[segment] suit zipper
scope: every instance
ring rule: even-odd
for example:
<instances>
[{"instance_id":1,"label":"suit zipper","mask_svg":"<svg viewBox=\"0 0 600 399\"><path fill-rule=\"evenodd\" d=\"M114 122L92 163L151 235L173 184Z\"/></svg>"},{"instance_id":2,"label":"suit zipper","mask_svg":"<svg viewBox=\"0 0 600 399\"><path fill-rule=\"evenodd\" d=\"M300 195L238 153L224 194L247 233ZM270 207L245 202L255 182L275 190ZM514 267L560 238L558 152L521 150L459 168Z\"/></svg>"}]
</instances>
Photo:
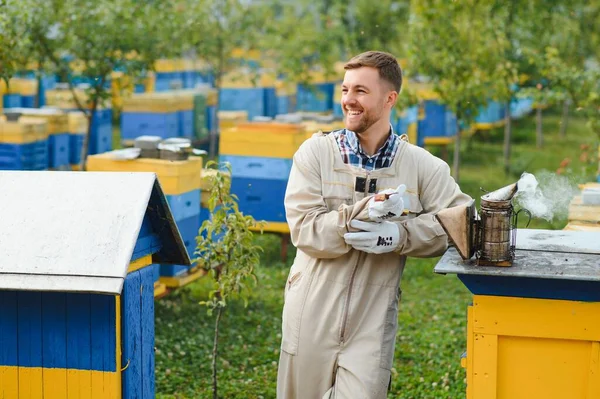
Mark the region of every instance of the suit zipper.
<instances>
[{"instance_id":1,"label":"suit zipper","mask_svg":"<svg viewBox=\"0 0 600 399\"><path fill-rule=\"evenodd\" d=\"M353 289L353 283L358 266L362 260L365 254L360 253L357 261L352 271L349 282L348 293L345 305L341 331L340 336L340 343L344 344L345 340L345 335L347 320L348 319L349 307ZM364 194L368 196L369 178L370 172L366 170L366 178Z\"/></svg>"}]
</instances>

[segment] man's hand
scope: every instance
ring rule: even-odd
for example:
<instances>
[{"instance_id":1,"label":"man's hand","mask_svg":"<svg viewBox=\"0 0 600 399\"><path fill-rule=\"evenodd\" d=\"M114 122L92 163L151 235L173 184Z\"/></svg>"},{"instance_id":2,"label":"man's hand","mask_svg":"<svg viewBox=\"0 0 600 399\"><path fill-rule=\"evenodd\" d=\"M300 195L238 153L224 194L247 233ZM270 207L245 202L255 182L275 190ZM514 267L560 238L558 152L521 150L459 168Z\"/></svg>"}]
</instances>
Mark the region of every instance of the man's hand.
<instances>
[{"instance_id":1,"label":"man's hand","mask_svg":"<svg viewBox=\"0 0 600 399\"><path fill-rule=\"evenodd\" d=\"M353 228L364 230L359 232L353 232L344 234L345 242L349 245L358 250L370 253L380 254L394 251L397 247L400 241L400 229L396 224L388 221L378 222L365 222L357 220L352 220L350 224Z\"/></svg>"},{"instance_id":2,"label":"man's hand","mask_svg":"<svg viewBox=\"0 0 600 399\"><path fill-rule=\"evenodd\" d=\"M404 205L403 196L406 190L406 186L402 184L395 190L387 189L380 192L371 198L368 204L368 212L370 221L381 222L388 220L395 220L402 216L404 209Z\"/></svg>"}]
</instances>

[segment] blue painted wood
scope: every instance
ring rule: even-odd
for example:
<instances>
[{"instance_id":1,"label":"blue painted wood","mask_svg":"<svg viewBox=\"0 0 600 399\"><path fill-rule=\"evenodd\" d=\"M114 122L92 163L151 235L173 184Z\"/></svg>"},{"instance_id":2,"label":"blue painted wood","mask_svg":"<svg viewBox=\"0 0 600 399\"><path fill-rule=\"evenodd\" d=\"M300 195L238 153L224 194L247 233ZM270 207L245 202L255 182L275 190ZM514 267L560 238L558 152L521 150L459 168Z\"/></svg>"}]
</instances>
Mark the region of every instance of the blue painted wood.
<instances>
[{"instance_id":1,"label":"blue painted wood","mask_svg":"<svg viewBox=\"0 0 600 399\"><path fill-rule=\"evenodd\" d=\"M298 83L296 96L297 100L297 107L299 111L316 112L328 112L333 110L334 96L334 83L323 83L306 86Z\"/></svg>"},{"instance_id":2,"label":"blue painted wood","mask_svg":"<svg viewBox=\"0 0 600 399\"><path fill-rule=\"evenodd\" d=\"M276 180L283 180L287 181L292 167L292 159L282 158L274 158L230 155L219 155L219 163L229 162L231 166L231 173L233 177Z\"/></svg>"},{"instance_id":3,"label":"blue painted wood","mask_svg":"<svg viewBox=\"0 0 600 399\"><path fill-rule=\"evenodd\" d=\"M193 260L196 246L196 236L198 235L201 223L200 217L197 215L177 222L177 226L179 230L186 248L191 259ZM160 276L171 277L177 276L185 273L191 266L164 264L160 264Z\"/></svg>"},{"instance_id":4,"label":"blue painted wood","mask_svg":"<svg viewBox=\"0 0 600 399\"><path fill-rule=\"evenodd\" d=\"M69 164L79 164L81 157L81 152L83 145L84 135L80 134L69 134Z\"/></svg>"},{"instance_id":5,"label":"blue painted wood","mask_svg":"<svg viewBox=\"0 0 600 399\"><path fill-rule=\"evenodd\" d=\"M69 293L66 298L67 314L67 362L68 368L84 370L96 370L100 371L104 368L99 364L95 364L92 368L92 352L91 329L92 325L91 320L91 294L73 294Z\"/></svg>"},{"instance_id":6,"label":"blue painted wood","mask_svg":"<svg viewBox=\"0 0 600 399\"><path fill-rule=\"evenodd\" d=\"M21 95L19 94L4 94L3 99L3 107L6 108L17 108L21 106Z\"/></svg>"},{"instance_id":7,"label":"blue painted wood","mask_svg":"<svg viewBox=\"0 0 600 399\"><path fill-rule=\"evenodd\" d=\"M142 399L153 399L155 396L155 355L154 351L155 337L154 308L154 279L152 268L147 267L139 271L142 286L141 295L141 316L142 356Z\"/></svg>"},{"instance_id":8,"label":"blue painted wood","mask_svg":"<svg viewBox=\"0 0 600 399\"><path fill-rule=\"evenodd\" d=\"M18 332L17 293L13 291L0 291L0 366L16 366L18 363Z\"/></svg>"},{"instance_id":9,"label":"blue painted wood","mask_svg":"<svg viewBox=\"0 0 600 399\"><path fill-rule=\"evenodd\" d=\"M566 300L590 302L600 302L600 282L552 279L524 278L498 276L458 275L458 277L471 292L476 295L506 296L513 297Z\"/></svg>"},{"instance_id":10,"label":"blue painted wood","mask_svg":"<svg viewBox=\"0 0 600 399\"><path fill-rule=\"evenodd\" d=\"M155 135L163 138L178 137L179 125L178 116L176 112L161 113L139 112L123 112L121 115L121 138L125 140L132 140L143 135Z\"/></svg>"},{"instance_id":11,"label":"blue painted wood","mask_svg":"<svg viewBox=\"0 0 600 399\"><path fill-rule=\"evenodd\" d=\"M141 318L141 289L142 283L139 270L127 275L124 283L121 306L122 304L122 334L124 338L122 344L122 364L128 366L122 371L123 393L123 399L137 399L142 398L141 384L143 368L142 361L142 341Z\"/></svg>"},{"instance_id":12,"label":"blue painted wood","mask_svg":"<svg viewBox=\"0 0 600 399\"><path fill-rule=\"evenodd\" d=\"M17 293L18 331L18 365L26 367L42 367L42 293L38 292L32 292L22 291Z\"/></svg>"},{"instance_id":13,"label":"blue painted wood","mask_svg":"<svg viewBox=\"0 0 600 399\"><path fill-rule=\"evenodd\" d=\"M0 143L0 170L43 170L48 168L48 140L43 140L24 144L20 144Z\"/></svg>"},{"instance_id":14,"label":"blue painted wood","mask_svg":"<svg viewBox=\"0 0 600 399\"><path fill-rule=\"evenodd\" d=\"M200 213L200 206L201 190L197 189L178 195L166 195L166 198L172 213L174 220L177 222L184 219L196 216Z\"/></svg>"},{"instance_id":15,"label":"blue painted wood","mask_svg":"<svg viewBox=\"0 0 600 399\"><path fill-rule=\"evenodd\" d=\"M285 222L284 196L288 181L280 180L253 179L232 177L231 192L237 195L239 199L238 205L241 212L248 215L252 215L257 221L263 220L273 222Z\"/></svg>"},{"instance_id":16,"label":"blue painted wood","mask_svg":"<svg viewBox=\"0 0 600 399\"><path fill-rule=\"evenodd\" d=\"M47 292L43 294L42 303L42 366L46 368L66 368L67 364L66 347L67 343L66 312L66 294L59 292Z\"/></svg>"},{"instance_id":17,"label":"blue painted wood","mask_svg":"<svg viewBox=\"0 0 600 399\"><path fill-rule=\"evenodd\" d=\"M178 111L177 115L178 119L178 132L180 136L189 138L193 137L194 131L194 114L193 110L185 110L183 111Z\"/></svg>"},{"instance_id":18,"label":"blue painted wood","mask_svg":"<svg viewBox=\"0 0 600 399\"><path fill-rule=\"evenodd\" d=\"M92 120L89 140L88 151L89 155L99 154L113 150L112 149L112 109L102 109L96 111ZM80 111L76 109L70 109L67 111Z\"/></svg>"},{"instance_id":19,"label":"blue painted wood","mask_svg":"<svg viewBox=\"0 0 600 399\"><path fill-rule=\"evenodd\" d=\"M70 134L66 133L62 133L60 134L54 134L50 135L48 139L49 151L49 168L56 168L70 164Z\"/></svg>"},{"instance_id":20,"label":"blue painted wood","mask_svg":"<svg viewBox=\"0 0 600 399\"><path fill-rule=\"evenodd\" d=\"M21 107L28 108L37 108L37 99L35 95L22 95L21 98Z\"/></svg>"},{"instance_id":21,"label":"blue painted wood","mask_svg":"<svg viewBox=\"0 0 600 399\"><path fill-rule=\"evenodd\" d=\"M92 294L90 297L91 353L92 369L112 372L116 371L116 320L115 297L108 295L100 295Z\"/></svg>"},{"instance_id":22,"label":"blue painted wood","mask_svg":"<svg viewBox=\"0 0 600 399\"><path fill-rule=\"evenodd\" d=\"M154 234L141 238L137 240L131 259L131 261L134 261L148 255L154 254L158 252L162 247L161 243L158 236Z\"/></svg>"}]
</instances>

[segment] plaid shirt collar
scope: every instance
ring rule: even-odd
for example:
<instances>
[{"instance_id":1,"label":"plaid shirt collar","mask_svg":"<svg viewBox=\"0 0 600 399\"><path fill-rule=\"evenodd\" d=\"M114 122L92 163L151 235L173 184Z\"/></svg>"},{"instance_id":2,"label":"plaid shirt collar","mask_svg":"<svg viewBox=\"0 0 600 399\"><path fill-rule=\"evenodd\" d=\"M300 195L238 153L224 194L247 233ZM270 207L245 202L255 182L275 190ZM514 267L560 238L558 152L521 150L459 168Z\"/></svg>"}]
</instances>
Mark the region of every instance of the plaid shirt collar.
<instances>
[{"instance_id":1,"label":"plaid shirt collar","mask_svg":"<svg viewBox=\"0 0 600 399\"><path fill-rule=\"evenodd\" d=\"M361 145L355 132L346 129L342 129L334 133L338 147L344 163L359 167L368 170L372 170L384 168L390 166L394 158L399 145L399 137L394 133L393 128L390 123L390 134L388 138L381 148L374 155L370 156L365 153Z\"/></svg>"},{"instance_id":2,"label":"plaid shirt collar","mask_svg":"<svg viewBox=\"0 0 600 399\"><path fill-rule=\"evenodd\" d=\"M390 123L390 129L388 138L384 144L379 149L374 155L370 156L365 153L361 145L355 132L345 129L345 133L347 142L353 152L357 155L361 157L370 158L376 158L389 156L390 152L394 150L393 148L397 137L394 133L392 125Z\"/></svg>"}]
</instances>

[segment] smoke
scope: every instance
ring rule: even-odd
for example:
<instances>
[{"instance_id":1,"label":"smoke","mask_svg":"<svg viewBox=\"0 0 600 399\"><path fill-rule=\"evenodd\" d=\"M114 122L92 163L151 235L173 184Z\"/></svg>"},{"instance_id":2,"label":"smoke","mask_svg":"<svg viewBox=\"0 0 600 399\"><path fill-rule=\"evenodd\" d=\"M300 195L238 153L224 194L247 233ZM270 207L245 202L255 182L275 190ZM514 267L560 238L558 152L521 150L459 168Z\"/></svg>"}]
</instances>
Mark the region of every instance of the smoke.
<instances>
[{"instance_id":1,"label":"smoke","mask_svg":"<svg viewBox=\"0 0 600 399\"><path fill-rule=\"evenodd\" d=\"M533 217L544 219L551 222L555 219L567 219L569 204L575 195L579 194L579 190L577 184L565 176L559 175L549 172L539 172L537 177L524 171L517 185L518 189L514 197L515 203L530 211Z\"/></svg>"}]
</instances>

